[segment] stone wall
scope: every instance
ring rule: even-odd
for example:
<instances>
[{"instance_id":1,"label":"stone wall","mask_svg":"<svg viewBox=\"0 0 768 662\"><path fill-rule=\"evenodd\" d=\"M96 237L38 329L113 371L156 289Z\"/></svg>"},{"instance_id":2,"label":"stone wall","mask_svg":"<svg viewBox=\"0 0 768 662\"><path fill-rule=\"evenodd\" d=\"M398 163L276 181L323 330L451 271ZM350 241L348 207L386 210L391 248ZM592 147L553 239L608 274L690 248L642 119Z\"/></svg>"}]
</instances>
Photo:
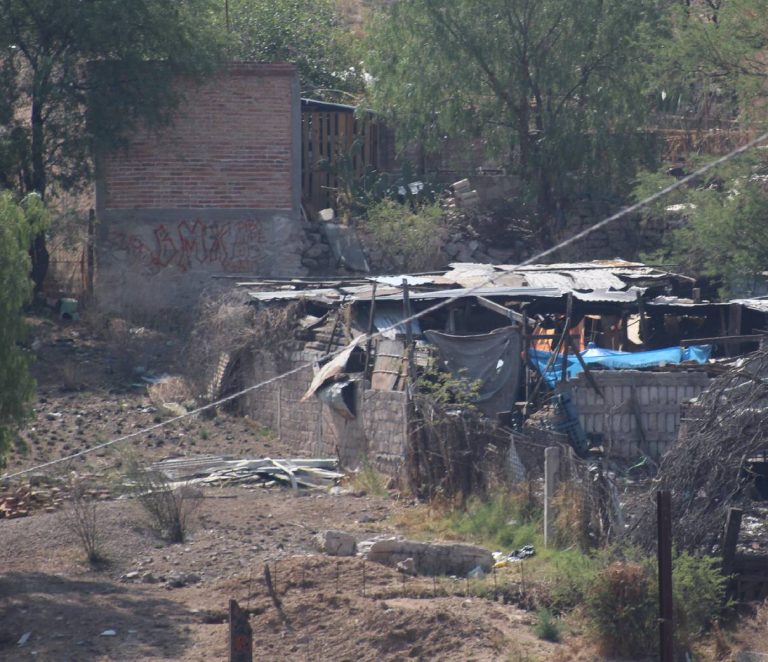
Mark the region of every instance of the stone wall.
<instances>
[{"instance_id":1,"label":"stone wall","mask_svg":"<svg viewBox=\"0 0 768 662\"><path fill-rule=\"evenodd\" d=\"M653 372L624 370L620 371L592 371L593 375L605 397L601 398L590 386L583 374L569 384L581 424L588 435L599 435L609 454L626 459L637 458L642 452L657 461L676 439L680 426L682 404L697 396L709 386L710 380L703 372Z\"/></svg>"},{"instance_id":2,"label":"stone wall","mask_svg":"<svg viewBox=\"0 0 768 662\"><path fill-rule=\"evenodd\" d=\"M405 393L363 389L359 381L356 393L356 417L348 421L314 396L304 402L300 402L315 375L312 366L308 366L274 383L251 392L245 398L245 411L252 419L269 428L296 454L318 457L338 457L344 466L354 467L369 463L379 470L392 475L397 473L405 453L406 435ZM247 377L247 383L257 383L315 361L320 353L301 350L280 359L266 352L254 355Z\"/></svg>"},{"instance_id":3,"label":"stone wall","mask_svg":"<svg viewBox=\"0 0 768 662\"><path fill-rule=\"evenodd\" d=\"M300 104L296 67L284 64L244 64L227 67L202 84L179 81L184 97L170 125L154 131L136 130L122 149L98 156L96 196L97 242L96 296L105 309L145 308L169 308L211 286L213 274L247 274L265 276L292 276L304 273L300 263L303 235L300 220Z\"/></svg>"}]
</instances>

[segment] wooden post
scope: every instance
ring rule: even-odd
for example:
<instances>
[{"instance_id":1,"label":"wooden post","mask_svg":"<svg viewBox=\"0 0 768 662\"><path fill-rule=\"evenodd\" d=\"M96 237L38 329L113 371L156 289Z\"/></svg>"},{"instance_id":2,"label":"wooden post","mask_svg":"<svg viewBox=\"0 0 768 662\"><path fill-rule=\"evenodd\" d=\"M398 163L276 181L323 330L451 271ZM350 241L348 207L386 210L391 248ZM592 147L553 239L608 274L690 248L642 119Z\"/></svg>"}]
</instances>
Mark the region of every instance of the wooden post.
<instances>
[{"instance_id":1,"label":"wooden post","mask_svg":"<svg viewBox=\"0 0 768 662\"><path fill-rule=\"evenodd\" d=\"M572 312L573 296L569 291L567 299L565 324L563 337L565 341L562 345L563 356L562 357L562 376L561 378L563 382L567 381L568 352L570 343L570 330L572 318Z\"/></svg>"},{"instance_id":2,"label":"wooden post","mask_svg":"<svg viewBox=\"0 0 768 662\"><path fill-rule=\"evenodd\" d=\"M557 479L559 468L560 448L556 446L545 448L544 475L544 543L546 548L553 544L554 533L553 510L551 501L554 496L557 486Z\"/></svg>"},{"instance_id":3,"label":"wooden post","mask_svg":"<svg viewBox=\"0 0 768 662\"><path fill-rule=\"evenodd\" d=\"M672 573L671 493L667 490L659 490L657 494L658 559L659 605L659 614L660 658L661 662L674 662L674 633L673 610Z\"/></svg>"},{"instance_id":4,"label":"wooden post","mask_svg":"<svg viewBox=\"0 0 768 662\"><path fill-rule=\"evenodd\" d=\"M372 287L371 301L370 306L368 327L366 345L366 360L364 376L364 383L365 387L369 387L369 381L371 377L371 372L373 368L373 363L371 355L372 349L372 339L375 316L377 282L374 280Z\"/></svg>"},{"instance_id":5,"label":"wooden post","mask_svg":"<svg viewBox=\"0 0 768 662\"><path fill-rule=\"evenodd\" d=\"M409 320L405 322L406 338L406 349L408 376L412 384L416 376L415 372L412 324ZM406 320L411 316L411 310L409 294L409 288L407 279L402 279L403 297L403 313Z\"/></svg>"},{"instance_id":6,"label":"wooden post","mask_svg":"<svg viewBox=\"0 0 768 662\"><path fill-rule=\"evenodd\" d=\"M241 609L236 600L231 599L229 603L229 662L252 662L253 658L252 653L253 646L252 641L253 636L247 613Z\"/></svg>"},{"instance_id":7,"label":"wooden post","mask_svg":"<svg viewBox=\"0 0 768 662\"><path fill-rule=\"evenodd\" d=\"M524 378L525 406L524 411L524 416L527 416L530 397L529 383L530 381L529 366L529 356L530 342L528 330L528 316L525 308L523 308L522 335Z\"/></svg>"},{"instance_id":8,"label":"wooden post","mask_svg":"<svg viewBox=\"0 0 768 662\"><path fill-rule=\"evenodd\" d=\"M282 441L282 383L278 383L277 394L277 429L278 439Z\"/></svg>"},{"instance_id":9,"label":"wooden post","mask_svg":"<svg viewBox=\"0 0 768 662\"><path fill-rule=\"evenodd\" d=\"M733 570L737 544L743 512L740 508L729 508L727 515L725 527L721 546L722 550L722 571L725 576L732 574Z\"/></svg>"}]
</instances>

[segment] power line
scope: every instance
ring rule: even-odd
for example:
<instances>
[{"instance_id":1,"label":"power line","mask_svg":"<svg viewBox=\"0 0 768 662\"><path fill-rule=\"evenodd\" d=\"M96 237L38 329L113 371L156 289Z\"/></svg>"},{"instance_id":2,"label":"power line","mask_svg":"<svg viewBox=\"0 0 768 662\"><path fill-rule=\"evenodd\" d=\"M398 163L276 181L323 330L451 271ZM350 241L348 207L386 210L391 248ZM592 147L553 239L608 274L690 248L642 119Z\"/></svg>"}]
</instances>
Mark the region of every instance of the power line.
<instances>
[{"instance_id":1,"label":"power line","mask_svg":"<svg viewBox=\"0 0 768 662\"><path fill-rule=\"evenodd\" d=\"M302 371L320 361L332 358L347 350L349 345L318 357L314 360L271 378L252 385L234 393L175 417L58 459L45 462L30 468L1 476L0 480L8 480L66 462L118 443L132 439L216 407ZM701 167L694 172L636 203L627 207L599 222L545 250L540 252L521 262L519 266L531 264L582 239L616 221L652 203L719 165L731 160L762 142L768 140L768 131L721 157ZM482 283L462 291L431 306L370 335L364 334L352 341L358 345L382 336L386 333L438 310L491 284L506 272L501 272L491 276Z\"/></svg>"}]
</instances>

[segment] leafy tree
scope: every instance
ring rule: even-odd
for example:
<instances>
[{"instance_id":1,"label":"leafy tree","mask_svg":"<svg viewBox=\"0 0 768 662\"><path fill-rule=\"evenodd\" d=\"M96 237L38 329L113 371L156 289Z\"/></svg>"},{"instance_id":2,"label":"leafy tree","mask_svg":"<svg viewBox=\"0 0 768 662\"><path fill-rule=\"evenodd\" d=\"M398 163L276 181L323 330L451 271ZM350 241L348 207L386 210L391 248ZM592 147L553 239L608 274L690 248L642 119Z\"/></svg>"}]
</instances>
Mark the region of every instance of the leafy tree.
<instances>
[{"instance_id":1,"label":"leafy tree","mask_svg":"<svg viewBox=\"0 0 768 662\"><path fill-rule=\"evenodd\" d=\"M660 94L665 98L661 108L695 117L718 116L747 119L765 118L766 83L768 79L765 56L768 39L768 14L764 0L705 0L698 2L684 0L671 5L667 19L673 30L658 41L656 67Z\"/></svg>"},{"instance_id":2,"label":"leafy tree","mask_svg":"<svg viewBox=\"0 0 768 662\"><path fill-rule=\"evenodd\" d=\"M29 278L30 259L28 253L29 242L34 234L42 231L47 220L45 209L38 195L29 195L18 205L10 192L0 192L0 284L2 291L0 298L0 468L3 464L20 425L29 414L28 403L34 389L34 384L29 374L28 367L30 356L19 344L24 339L26 330L21 314L22 308L30 299L32 292L32 284Z\"/></svg>"},{"instance_id":3,"label":"leafy tree","mask_svg":"<svg viewBox=\"0 0 768 662\"><path fill-rule=\"evenodd\" d=\"M265 61L285 61L297 64L301 81L302 95L346 101L362 90L361 68L355 65L354 49L355 37L343 20L335 0L315 0L311 3L304 0L229 0L228 26L233 35L233 55L238 59Z\"/></svg>"},{"instance_id":4,"label":"leafy tree","mask_svg":"<svg viewBox=\"0 0 768 662\"><path fill-rule=\"evenodd\" d=\"M482 140L488 151L506 159L511 169L523 178L544 217L550 217L575 194L623 189L643 148L642 121L645 107L645 61L649 56L649 35L658 25L657 3L650 0L586 0L577 4L566 0L414 0L396 3L372 25L369 43L370 56L365 63L373 78L371 97L373 106L394 116L400 136L436 145L446 137Z\"/></svg>"},{"instance_id":5,"label":"leafy tree","mask_svg":"<svg viewBox=\"0 0 768 662\"><path fill-rule=\"evenodd\" d=\"M721 167L696 184L675 192L644 212L647 216L661 215L673 210L684 217L682 224L668 236L663 237L663 246L651 259L677 265L682 271L698 276L706 276L722 284L721 295L752 294L760 273L768 268L768 236L765 231L768 212L768 160L758 154ZM675 178L661 173L641 173L634 195L640 199L671 184Z\"/></svg>"},{"instance_id":6,"label":"leafy tree","mask_svg":"<svg viewBox=\"0 0 768 662\"><path fill-rule=\"evenodd\" d=\"M170 81L178 74L197 76L210 71L224 45L214 21L219 5L211 0L31 0L0 0L0 181L25 193L34 191L45 199L53 186L68 189L79 185L90 171L92 150L96 143L110 145L118 143L125 130L141 119L151 124L166 120L170 109L179 98ZM33 276L39 288L48 265L44 237L38 234L33 240Z\"/></svg>"}]
</instances>

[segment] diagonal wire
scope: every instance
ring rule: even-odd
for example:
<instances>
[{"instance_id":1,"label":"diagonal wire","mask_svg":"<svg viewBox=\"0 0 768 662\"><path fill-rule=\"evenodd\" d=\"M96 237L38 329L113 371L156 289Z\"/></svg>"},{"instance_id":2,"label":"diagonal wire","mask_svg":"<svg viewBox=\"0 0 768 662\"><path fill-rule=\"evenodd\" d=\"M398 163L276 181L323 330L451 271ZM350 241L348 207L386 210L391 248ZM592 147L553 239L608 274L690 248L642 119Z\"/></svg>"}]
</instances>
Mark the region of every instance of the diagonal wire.
<instances>
[{"instance_id":1,"label":"diagonal wire","mask_svg":"<svg viewBox=\"0 0 768 662\"><path fill-rule=\"evenodd\" d=\"M350 349L350 344L333 352L326 353L309 362L274 377L254 384L234 393L180 415L153 425L113 439L58 459L48 461L29 468L0 476L0 480L9 480L59 464L66 462L110 446L132 439L214 408L298 373L320 361L332 358ZM622 218L654 202L716 167L733 159L759 144L768 140L768 131L741 146L701 167L690 174L636 203L623 208L616 213L553 246L534 255L522 262L517 266L526 266L570 245ZM499 272L478 285L464 290L372 334L363 334L351 342L356 345L376 338L407 323L414 321L490 285L506 272Z\"/></svg>"}]
</instances>

